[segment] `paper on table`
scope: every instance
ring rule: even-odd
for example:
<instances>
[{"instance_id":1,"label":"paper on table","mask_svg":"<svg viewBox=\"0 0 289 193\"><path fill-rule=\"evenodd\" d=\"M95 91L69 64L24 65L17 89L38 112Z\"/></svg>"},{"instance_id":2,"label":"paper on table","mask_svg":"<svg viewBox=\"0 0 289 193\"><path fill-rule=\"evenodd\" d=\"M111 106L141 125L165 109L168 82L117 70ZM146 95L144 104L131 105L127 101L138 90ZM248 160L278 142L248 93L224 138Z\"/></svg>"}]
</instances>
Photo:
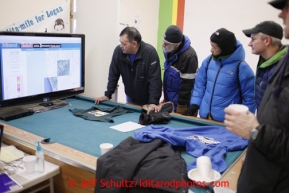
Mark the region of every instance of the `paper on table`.
<instances>
[{"instance_id":1,"label":"paper on table","mask_svg":"<svg viewBox=\"0 0 289 193\"><path fill-rule=\"evenodd\" d=\"M120 124L110 127L110 128L123 132L127 132L135 130L146 126L142 125L139 124L134 122L133 122L130 121Z\"/></svg>"},{"instance_id":2,"label":"paper on table","mask_svg":"<svg viewBox=\"0 0 289 193\"><path fill-rule=\"evenodd\" d=\"M2 145L0 155L0 160L7 163L21 158L24 157L24 153L21 151L17 149L13 146L5 146L3 147Z\"/></svg>"}]
</instances>

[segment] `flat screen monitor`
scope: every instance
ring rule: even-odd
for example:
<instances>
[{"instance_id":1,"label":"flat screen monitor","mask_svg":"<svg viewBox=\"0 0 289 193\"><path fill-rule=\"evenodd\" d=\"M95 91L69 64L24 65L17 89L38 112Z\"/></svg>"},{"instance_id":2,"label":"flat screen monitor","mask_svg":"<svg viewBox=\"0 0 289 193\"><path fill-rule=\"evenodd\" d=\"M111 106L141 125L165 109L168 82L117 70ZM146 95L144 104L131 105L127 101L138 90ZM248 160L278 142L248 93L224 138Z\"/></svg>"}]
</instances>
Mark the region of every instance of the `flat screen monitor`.
<instances>
[{"instance_id":1,"label":"flat screen monitor","mask_svg":"<svg viewBox=\"0 0 289 193\"><path fill-rule=\"evenodd\" d=\"M81 34L47 33L19 32L0 32L0 107L13 106L23 104L27 104L31 102L43 102L73 96L84 92L85 60L85 35Z\"/></svg>"}]
</instances>

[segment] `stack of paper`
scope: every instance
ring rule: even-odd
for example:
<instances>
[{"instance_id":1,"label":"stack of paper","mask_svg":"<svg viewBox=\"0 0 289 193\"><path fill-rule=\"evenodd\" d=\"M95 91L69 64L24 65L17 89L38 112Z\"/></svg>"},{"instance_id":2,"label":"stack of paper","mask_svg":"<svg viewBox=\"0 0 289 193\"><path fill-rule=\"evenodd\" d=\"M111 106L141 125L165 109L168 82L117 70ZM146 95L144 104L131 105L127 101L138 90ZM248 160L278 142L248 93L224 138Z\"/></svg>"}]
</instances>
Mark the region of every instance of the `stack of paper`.
<instances>
[{"instance_id":1,"label":"stack of paper","mask_svg":"<svg viewBox=\"0 0 289 193\"><path fill-rule=\"evenodd\" d=\"M21 151L17 149L13 146L5 146L3 147L2 145L0 155L0 160L4 162L8 163L13 161L24 157L24 153Z\"/></svg>"}]
</instances>

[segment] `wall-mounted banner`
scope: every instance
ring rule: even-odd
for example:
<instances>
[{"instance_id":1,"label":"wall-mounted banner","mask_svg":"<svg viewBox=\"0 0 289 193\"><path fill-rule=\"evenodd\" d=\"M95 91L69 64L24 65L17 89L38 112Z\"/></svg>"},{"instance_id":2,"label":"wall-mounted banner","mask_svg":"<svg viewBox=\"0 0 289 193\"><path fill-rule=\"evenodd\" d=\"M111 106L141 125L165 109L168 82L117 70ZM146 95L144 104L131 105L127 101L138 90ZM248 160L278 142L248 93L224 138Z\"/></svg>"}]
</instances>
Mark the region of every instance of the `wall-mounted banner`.
<instances>
[{"instance_id":1,"label":"wall-mounted banner","mask_svg":"<svg viewBox=\"0 0 289 193\"><path fill-rule=\"evenodd\" d=\"M13 31L17 32L21 31L34 32L48 32L65 33L69 33L70 31L70 0L66 0L61 3L52 7L35 14L32 16L19 21L12 24L1 29L0 30L3 31Z\"/></svg>"}]
</instances>

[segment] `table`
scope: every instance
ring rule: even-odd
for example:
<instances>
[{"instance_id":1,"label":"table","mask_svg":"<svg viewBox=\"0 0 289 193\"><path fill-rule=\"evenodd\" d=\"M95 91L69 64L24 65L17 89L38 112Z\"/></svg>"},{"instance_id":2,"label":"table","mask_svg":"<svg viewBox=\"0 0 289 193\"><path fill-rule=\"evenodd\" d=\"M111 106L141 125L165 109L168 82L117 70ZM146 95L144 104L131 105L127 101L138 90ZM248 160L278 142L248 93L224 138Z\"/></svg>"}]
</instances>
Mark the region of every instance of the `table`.
<instances>
[{"instance_id":1,"label":"table","mask_svg":"<svg viewBox=\"0 0 289 193\"><path fill-rule=\"evenodd\" d=\"M29 192L31 193L35 193L47 187L49 187L50 193L54 193L54 182L53 177L59 174L60 170L59 166L56 165L49 162L45 161L45 171L42 173L37 173L27 174L24 169L19 168L17 172L11 175L10 176L19 184L23 187L22 189L13 191L9 191L9 193L13 193L20 192L24 190L32 187L38 184L47 180L49 181L47 184L43 185L32 191ZM19 165L23 167L23 162Z\"/></svg>"},{"instance_id":2,"label":"table","mask_svg":"<svg viewBox=\"0 0 289 193\"><path fill-rule=\"evenodd\" d=\"M10 143L14 142L30 148L32 152L35 147L33 144L34 140L45 138L50 138L57 143L43 146L44 152L47 155L56 162L60 160L71 166L87 171L91 173L90 178L95 174L95 163L100 154L99 144L106 142L110 142L116 146L120 142L129 136L133 136L133 132L123 133L109 128L109 127L128 121L138 122L139 117L141 110L139 107L122 104L109 101L105 102L100 105L102 107L108 107L117 105L135 111L134 113L130 113L113 118L115 123L89 121L75 116L68 110L76 108L81 109L86 109L94 106L93 99L83 96L76 96L78 97L66 99L66 100L70 105L65 107L41 113L34 114L34 115L10 121L0 121L5 124L4 131L4 136ZM196 118L182 116L175 114L171 114L172 120L166 125L173 127L180 127L214 125L223 126L222 123ZM230 166L239 157L242 151L236 152L229 152L226 157L226 161ZM182 155L186 161L192 161L194 158L183 153ZM84 159L80 159L80 155L84 157ZM81 193L87 190L81 189Z\"/></svg>"}]
</instances>

